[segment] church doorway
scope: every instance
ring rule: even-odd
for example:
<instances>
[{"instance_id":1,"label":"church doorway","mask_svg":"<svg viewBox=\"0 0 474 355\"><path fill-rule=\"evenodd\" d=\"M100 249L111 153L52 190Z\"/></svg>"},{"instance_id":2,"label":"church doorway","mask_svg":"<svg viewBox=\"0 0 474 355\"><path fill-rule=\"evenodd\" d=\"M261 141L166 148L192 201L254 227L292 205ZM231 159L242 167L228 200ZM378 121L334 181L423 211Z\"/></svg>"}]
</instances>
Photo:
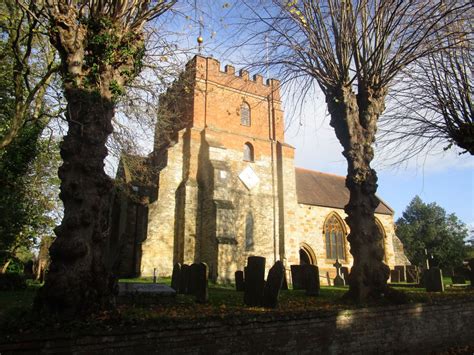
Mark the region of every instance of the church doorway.
<instances>
[{"instance_id":1,"label":"church doorway","mask_svg":"<svg viewBox=\"0 0 474 355\"><path fill-rule=\"evenodd\" d=\"M317 262L316 257L311 247L305 243L303 243L299 249L300 265L317 265Z\"/></svg>"}]
</instances>

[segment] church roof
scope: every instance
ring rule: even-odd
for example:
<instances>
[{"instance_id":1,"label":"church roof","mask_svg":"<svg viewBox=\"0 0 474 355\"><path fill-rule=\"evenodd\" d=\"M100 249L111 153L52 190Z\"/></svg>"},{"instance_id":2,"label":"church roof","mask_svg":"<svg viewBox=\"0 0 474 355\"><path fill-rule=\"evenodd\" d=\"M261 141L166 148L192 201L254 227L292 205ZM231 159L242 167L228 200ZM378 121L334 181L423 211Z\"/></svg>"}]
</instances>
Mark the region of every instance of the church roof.
<instances>
[{"instance_id":1,"label":"church roof","mask_svg":"<svg viewBox=\"0 0 474 355\"><path fill-rule=\"evenodd\" d=\"M302 204L338 208L343 209L349 200L349 191L345 185L345 177L299 168L295 168L296 182L296 187L298 203ZM393 215L394 211L390 207L379 198L380 202L375 211L376 213Z\"/></svg>"}]
</instances>

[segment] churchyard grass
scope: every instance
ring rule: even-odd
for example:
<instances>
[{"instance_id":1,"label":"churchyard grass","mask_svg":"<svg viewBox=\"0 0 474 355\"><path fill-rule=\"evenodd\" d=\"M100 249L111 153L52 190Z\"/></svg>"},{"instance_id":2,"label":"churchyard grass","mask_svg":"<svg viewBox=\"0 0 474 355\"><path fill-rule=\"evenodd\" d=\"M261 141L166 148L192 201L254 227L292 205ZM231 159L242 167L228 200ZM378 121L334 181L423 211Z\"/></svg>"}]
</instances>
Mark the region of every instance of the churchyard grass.
<instances>
[{"instance_id":1,"label":"churchyard grass","mask_svg":"<svg viewBox=\"0 0 474 355\"><path fill-rule=\"evenodd\" d=\"M178 294L175 298L153 304L140 305L128 304L119 304L116 312L98 316L87 322L87 326L96 327L125 324L138 324L157 321L162 322L178 322L184 320L202 319L218 317L219 318L243 315L254 316L261 314L289 314L309 311L314 312L320 312L393 304L389 301L381 301L374 304L355 305L347 302L342 297L349 288L321 286L319 297L307 296L304 290L289 290L280 292L279 305L276 309L266 309L262 307L248 307L243 304L243 292L236 292L233 284L222 285L209 283L209 302L202 304L196 304L194 296ZM32 307L34 296L40 284L29 284L26 289L17 291L0 291L0 332L12 333L20 327L24 331L39 331L38 321L29 311ZM423 303L442 302L446 300L469 298L474 297L474 288L459 288L447 287L445 293L427 293L424 288L406 287L400 284L396 289L404 292L407 296L406 301L410 303ZM149 283L153 282L152 278L141 278L139 279L125 279L120 282L136 282ZM158 278L159 283L170 284L170 278ZM81 328L84 324L78 323L70 326ZM43 329L49 327L45 322Z\"/></svg>"}]
</instances>

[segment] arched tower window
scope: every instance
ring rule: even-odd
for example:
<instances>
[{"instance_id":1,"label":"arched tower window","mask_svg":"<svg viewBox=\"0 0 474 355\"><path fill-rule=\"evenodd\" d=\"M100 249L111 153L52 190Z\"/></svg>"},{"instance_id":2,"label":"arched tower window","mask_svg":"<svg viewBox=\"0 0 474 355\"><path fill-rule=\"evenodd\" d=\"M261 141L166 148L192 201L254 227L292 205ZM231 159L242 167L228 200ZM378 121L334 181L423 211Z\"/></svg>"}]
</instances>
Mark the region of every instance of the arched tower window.
<instances>
[{"instance_id":1,"label":"arched tower window","mask_svg":"<svg viewBox=\"0 0 474 355\"><path fill-rule=\"evenodd\" d=\"M245 248L248 252L249 251L253 250L254 246L254 237L253 239L254 233L254 223L253 216L251 212L248 212L246 216L245 227Z\"/></svg>"},{"instance_id":2,"label":"arched tower window","mask_svg":"<svg viewBox=\"0 0 474 355\"><path fill-rule=\"evenodd\" d=\"M243 160L246 161L253 162L254 160L254 149L251 143L245 143L244 146L243 156Z\"/></svg>"},{"instance_id":3,"label":"arched tower window","mask_svg":"<svg viewBox=\"0 0 474 355\"><path fill-rule=\"evenodd\" d=\"M245 126L249 126L251 125L251 121L250 106L245 102L243 102L240 108L241 124L241 125Z\"/></svg>"},{"instance_id":4,"label":"arched tower window","mask_svg":"<svg viewBox=\"0 0 474 355\"><path fill-rule=\"evenodd\" d=\"M342 222L334 213L327 218L324 227L326 242L326 257L329 259L336 259L345 260L346 258L344 238L345 236L345 232L343 227Z\"/></svg>"}]
</instances>

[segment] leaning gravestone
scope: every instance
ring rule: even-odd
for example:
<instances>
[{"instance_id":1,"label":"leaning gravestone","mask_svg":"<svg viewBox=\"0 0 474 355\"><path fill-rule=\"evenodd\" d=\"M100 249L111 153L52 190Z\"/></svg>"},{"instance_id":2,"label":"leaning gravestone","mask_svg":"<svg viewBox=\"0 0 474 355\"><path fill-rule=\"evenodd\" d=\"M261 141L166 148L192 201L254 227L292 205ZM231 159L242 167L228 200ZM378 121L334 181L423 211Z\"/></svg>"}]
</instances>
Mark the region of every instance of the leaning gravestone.
<instances>
[{"instance_id":1,"label":"leaning gravestone","mask_svg":"<svg viewBox=\"0 0 474 355\"><path fill-rule=\"evenodd\" d=\"M189 265L185 264L184 263L181 267L181 271L179 289L179 293L183 294L187 294L188 281L189 275Z\"/></svg>"},{"instance_id":2,"label":"leaning gravestone","mask_svg":"<svg viewBox=\"0 0 474 355\"><path fill-rule=\"evenodd\" d=\"M333 265L336 269L336 276L334 279L334 286L340 287L345 285L344 279L341 277L340 270L342 266L339 262L337 258L336 261Z\"/></svg>"},{"instance_id":3,"label":"leaning gravestone","mask_svg":"<svg viewBox=\"0 0 474 355\"><path fill-rule=\"evenodd\" d=\"M406 282L409 283L419 283L419 274L418 267L415 265L406 265Z\"/></svg>"},{"instance_id":4,"label":"leaning gravestone","mask_svg":"<svg viewBox=\"0 0 474 355\"><path fill-rule=\"evenodd\" d=\"M426 291L429 292L444 292L444 286L443 281L442 270L437 267L433 267L428 270L426 270L425 275L425 283Z\"/></svg>"},{"instance_id":5,"label":"leaning gravestone","mask_svg":"<svg viewBox=\"0 0 474 355\"><path fill-rule=\"evenodd\" d=\"M394 270L390 270L390 275L391 283L399 283L400 281L400 270L396 270L398 269Z\"/></svg>"},{"instance_id":6,"label":"leaning gravestone","mask_svg":"<svg viewBox=\"0 0 474 355\"><path fill-rule=\"evenodd\" d=\"M394 267L394 270L398 270L399 272L399 281L397 282L405 282L406 280L406 275L405 271L406 269L404 265L398 265Z\"/></svg>"},{"instance_id":7,"label":"leaning gravestone","mask_svg":"<svg viewBox=\"0 0 474 355\"><path fill-rule=\"evenodd\" d=\"M306 295L311 296L318 296L320 291L320 289L319 268L317 266L313 265L304 265L304 275L306 290Z\"/></svg>"},{"instance_id":8,"label":"leaning gravestone","mask_svg":"<svg viewBox=\"0 0 474 355\"><path fill-rule=\"evenodd\" d=\"M257 306L261 305L262 301L265 282L264 278L265 274L265 258L257 256L248 257L247 267L245 275L245 280L244 303L248 306Z\"/></svg>"},{"instance_id":9,"label":"leaning gravestone","mask_svg":"<svg viewBox=\"0 0 474 355\"><path fill-rule=\"evenodd\" d=\"M196 264L192 264L197 266L195 266L195 275L196 279L194 293L196 297L196 303L206 303L208 300L208 268L207 264L200 262L202 263Z\"/></svg>"},{"instance_id":10,"label":"leaning gravestone","mask_svg":"<svg viewBox=\"0 0 474 355\"><path fill-rule=\"evenodd\" d=\"M186 294L194 295L197 287L197 281L199 265L200 264L194 263L189 267L188 271L187 286Z\"/></svg>"},{"instance_id":11,"label":"leaning gravestone","mask_svg":"<svg viewBox=\"0 0 474 355\"><path fill-rule=\"evenodd\" d=\"M181 267L180 263L176 263L173 268L172 275L171 283L171 287L177 292L179 292L180 279L181 271Z\"/></svg>"},{"instance_id":12,"label":"leaning gravestone","mask_svg":"<svg viewBox=\"0 0 474 355\"><path fill-rule=\"evenodd\" d=\"M269 308L276 308L278 304L278 298L281 287L283 282L285 270L282 261L278 261L270 268L264 288L263 301L263 306Z\"/></svg>"},{"instance_id":13,"label":"leaning gravestone","mask_svg":"<svg viewBox=\"0 0 474 355\"><path fill-rule=\"evenodd\" d=\"M305 289L304 281L303 266L304 265L292 265L290 266L291 270L292 282L293 290L304 289Z\"/></svg>"},{"instance_id":14,"label":"leaning gravestone","mask_svg":"<svg viewBox=\"0 0 474 355\"><path fill-rule=\"evenodd\" d=\"M235 272L235 279L236 291L241 292L245 291L244 290L245 281L244 280L244 272L239 270Z\"/></svg>"}]
</instances>

